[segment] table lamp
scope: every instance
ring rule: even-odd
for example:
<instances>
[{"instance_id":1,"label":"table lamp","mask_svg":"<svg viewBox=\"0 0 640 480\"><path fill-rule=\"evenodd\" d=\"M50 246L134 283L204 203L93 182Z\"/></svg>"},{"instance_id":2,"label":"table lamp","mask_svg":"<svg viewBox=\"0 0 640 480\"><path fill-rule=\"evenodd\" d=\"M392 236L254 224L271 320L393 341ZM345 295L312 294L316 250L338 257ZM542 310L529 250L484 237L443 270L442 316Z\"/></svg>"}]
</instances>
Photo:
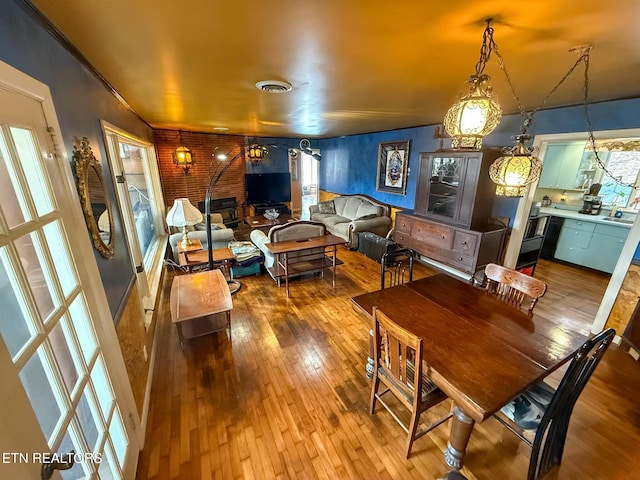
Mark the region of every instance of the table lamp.
<instances>
[{"instance_id":1,"label":"table lamp","mask_svg":"<svg viewBox=\"0 0 640 480\"><path fill-rule=\"evenodd\" d=\"M192 242L188 235L187 226L191 226L203 221L203 215L197 208L190 203L188 198L177 198L167 214L166 221L169 226L182 227L183 229L183 234L182 247L185 248L192 244Z\"/></svg>"}]
</instances>

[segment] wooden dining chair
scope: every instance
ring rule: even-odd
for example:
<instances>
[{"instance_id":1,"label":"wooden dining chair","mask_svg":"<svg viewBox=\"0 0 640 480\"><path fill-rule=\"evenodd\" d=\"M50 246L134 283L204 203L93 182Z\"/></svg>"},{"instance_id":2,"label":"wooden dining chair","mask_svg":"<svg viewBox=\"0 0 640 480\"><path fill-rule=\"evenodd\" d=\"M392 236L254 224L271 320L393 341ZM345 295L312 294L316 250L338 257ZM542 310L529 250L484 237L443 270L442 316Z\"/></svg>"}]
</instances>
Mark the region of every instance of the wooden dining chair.
<instances>
[{"instance_id":1,"label":"wooden dining chair","mask_svg":"<svg viewBox=\"0 0 640 480\"><path fill-rule=\"evenodd\" d=\"M384 407L408 434L406 449L406 458L409 458L414 441L444 422L451 417L451 413L437 420L422 430L418 430L421 413L447 399L446 394L439 389L425 373L423 369L422 339L409 332L396 324L385 314L375 306L373 311L374 323L374 369L370 405L370 414L374 415L377 401ZM382 398L388 393L392 393L411 413L411 419L408 427ZM381 384L386 388L380 392Z\"/></svg>"},{"instance_id":2,"label":"wooden dining chair","mask_svg":"<svg viewBox=\"0 0 640 480\"><path fill-rule=\"evenodd\" d=\"M412 280L413 272L414 252L410 249L403 248L401 249L391 250L383 254L381 258L381 289L403 284Z\"/></svg>"},{"instance_id":3,"label":"wooden dining chair","mask_svg":"<svg viewBox=\"0 0 640 480\"><path fill-rule=\"evenodd\" d=\"M543 382L539 382L505 406L493 416L532 448L528 472L527 480L537 480L543 478L555 465L559 465L562 458L570 417L577 400L615 335L615 330L609 329L602 332L585 342L575 355L556 390ZM536 432L533 442L524 436L526 431Z\"/></svg>"},{"instance_id":4,"label":"wooden dining chair","mask_svg":"<svg viewBox=\"0 0 640 480\"><path fill-rule=\"evenodd\" d=\"M487 281L486 288L487 292L508 304L521 308L523 302L528 297L530 301L528 309L528 312L532 312L540 297L544 295L547 289L547 284L540 280L520 272L494 263L491 263L485 266L485 277Z\"/></svg>"}]
</instances>

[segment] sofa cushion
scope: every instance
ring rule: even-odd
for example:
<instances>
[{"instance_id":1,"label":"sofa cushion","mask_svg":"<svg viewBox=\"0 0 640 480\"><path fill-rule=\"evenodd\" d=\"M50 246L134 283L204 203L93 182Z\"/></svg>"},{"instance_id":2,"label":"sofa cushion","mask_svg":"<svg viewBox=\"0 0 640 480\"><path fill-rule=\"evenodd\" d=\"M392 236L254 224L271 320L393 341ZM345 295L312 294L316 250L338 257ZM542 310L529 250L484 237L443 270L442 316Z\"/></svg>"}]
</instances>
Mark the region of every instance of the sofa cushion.
<instances>
[{"instance_id":1,"label":"sofa cushion","mask_svg":"<svg viewBox=\"0 0 640 480\"><path fill-rule=\"evenodd\" d=\"M322 223L326 225L329 230L333 229L336 225L340 224L344 224L348 225L351 221L351 219L337 215L328 215L321 219ZM314 217L314 221L316 220Z\"/></svg>"},{"instance_id":2,"label":"sofa cushion","mask_svg":"<svg viewBox=\"0 0 640 480\"><path fill-rule=\"evenodd\" d=\"M357 212L354 218L360 218L366 216L383 216L383 207L377 206L365 201L362 201L357 210Z\"/></svg>"},{"instance_id":3,"label":"sofa cushion","mask_svg":"<svg viewBox=\"0 0 640 480\"><path fill-rule=\"evenodd\" d=\"M337 211L341 215L350 219L358 218L358 210L364 201L360 198L356 197L347 197L347 200L341 213Z\"/></svg>"},{"instance_id":4,"label":"sofa cushion","mask_svg":"<svg viewBox=\"0 0 640 480\"><path fill-rule=\"evenodd\" d=\"M336 212L335 204L333 200L329 200L331 201L319 202L318 205L319 209L319 213L324 214L335 214Z\"/></svg>"}]
</instances>

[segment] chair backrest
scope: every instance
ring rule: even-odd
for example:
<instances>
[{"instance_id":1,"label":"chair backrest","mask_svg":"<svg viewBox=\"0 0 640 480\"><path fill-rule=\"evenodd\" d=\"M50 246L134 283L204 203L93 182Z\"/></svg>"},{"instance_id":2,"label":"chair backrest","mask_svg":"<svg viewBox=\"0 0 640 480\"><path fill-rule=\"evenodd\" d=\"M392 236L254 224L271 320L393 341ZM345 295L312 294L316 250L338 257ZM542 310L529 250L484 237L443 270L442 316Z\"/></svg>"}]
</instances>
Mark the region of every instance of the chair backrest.
<instances>
[{"instance_id":1,"label":"chair backrest","mask_svg":"<svg viewBox=\"0 0 640 480\"><path fill-rule=\"evenodd\" d=\"M615 336L615 330L607 329L585 342L575 355L563 377L545 412L537 429L532 448L528 478L530 480L542 478L554 465L559 464L561 459L571 414L577 400L599 362Z\"/></svg>"},{"instance_id":2,"label":"chair backrest","mask_svg":"<svg viewBox=\"0 0 640 480\"><path fill-rule=\"evenodd\" d=\"M414 252L409 249L398 249L385 252L381 258L381 279L380 289L403 284L408 281L412 281L413 271Z\"/></svg>"},{"instance_id":3,"label":"chair backrest","mask_svg":"<svg viewBox=\"0 0 640 480\"><path fill-rule=\"evenodd\" d=\"M501 300L516 307L520 308L526 297L530 298L530 303L527 311L532 312L539 298L545 294L547 287L546 283L540 280L517 271L497 264L490 263L485 268L485 276L487 280L486 290Z\"/></svg>"},{"instance_id":4,"label":"chair backrest","mask_svg":"<svg viewBox=\"0 0 640 480\"><path fill-rule=\"evenodd\" d=\"M384 376L392 381L387 383L389 388L406 406L416 405L421 398L418 392L422 392L422 339L401 327L394 322L375 306L373 311L374 323L374 330L373 334L374 346L374 368L381 369Z\"/></svg>"}]
</instances>

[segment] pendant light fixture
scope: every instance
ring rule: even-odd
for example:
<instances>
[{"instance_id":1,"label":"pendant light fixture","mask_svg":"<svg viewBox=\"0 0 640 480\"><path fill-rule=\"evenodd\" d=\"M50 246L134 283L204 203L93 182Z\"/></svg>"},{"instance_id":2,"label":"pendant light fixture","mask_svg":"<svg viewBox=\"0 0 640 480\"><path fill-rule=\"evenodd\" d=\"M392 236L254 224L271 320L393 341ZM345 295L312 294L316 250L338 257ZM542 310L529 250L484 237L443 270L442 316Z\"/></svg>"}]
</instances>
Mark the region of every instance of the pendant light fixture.
<instances>
[{"instance_id":1,"label":"pendant light fixture","mask_svg":"<svg viewBox=\"0 0 640 480\"><path fill-rule=\"evenodd\" d=\"M502 112L500 105L492 98L493 89L490 83L490 77L483 73L491 54L497 47L493 39L493 28L489 25L493 19L489 18L483 34L483 41L480 51L480 57L475 67L476 73L469 77L470 91L459 99L447 112L444 118L443 124L451 139L451 148L458 150L479 150L482 145L482 138L492 132L501 120Z\"/></svg>"},{"instance_id":2,"label":"pendant light fixture","mask_svg":"<svg viewBox=\"0 0 640 480\"><path fill-rule=\"evenodd\" d=\"M507 197L521 197L525 195L527 186L535 181L539 178L542 168L542 163L536 155L538 147L527 147L524 142L530 139L529 135L524 134L516 136L516 145L512 147L504 147L502 150L503 156L495 160L490 167L489 174L491 179L497 185L496 190L496 195Z\"/></svg>"}]
</instances>

